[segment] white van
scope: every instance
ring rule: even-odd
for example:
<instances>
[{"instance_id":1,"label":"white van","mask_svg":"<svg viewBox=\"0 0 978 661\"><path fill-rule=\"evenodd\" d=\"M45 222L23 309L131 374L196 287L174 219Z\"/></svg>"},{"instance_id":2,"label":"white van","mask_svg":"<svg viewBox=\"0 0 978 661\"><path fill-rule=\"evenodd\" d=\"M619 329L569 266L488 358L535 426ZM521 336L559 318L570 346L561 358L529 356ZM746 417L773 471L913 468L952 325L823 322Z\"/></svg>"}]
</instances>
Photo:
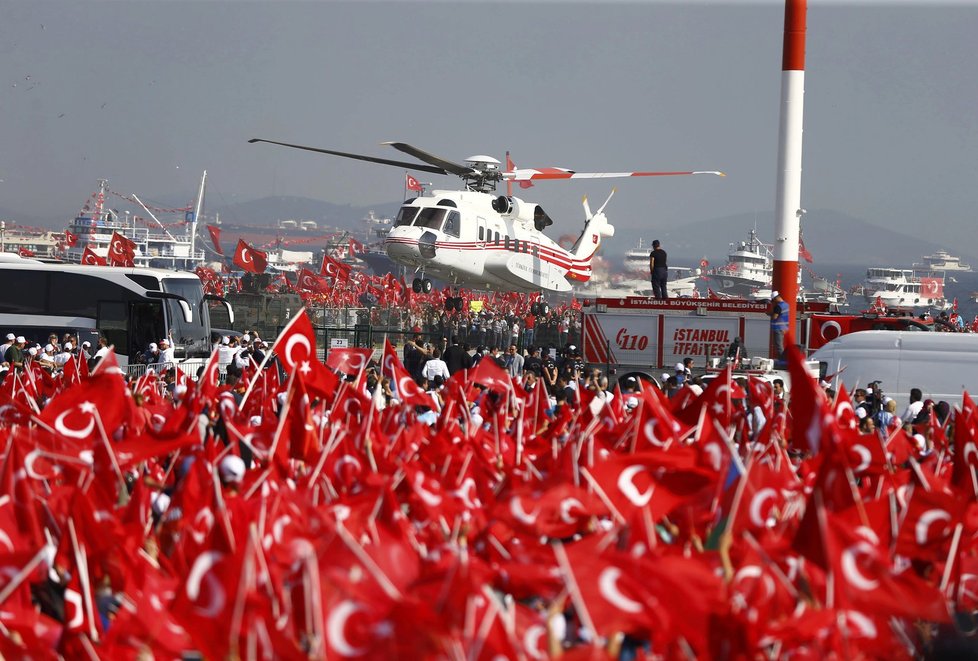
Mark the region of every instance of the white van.
<instances>
[{"instance_id":1,"label":"white van","mask_svg":"<svg viewBox=\"0 0 978 661\"><path fill-rule=\"evenodd\" d=\"M972 397L978 395L978 334L964 333L889 331L861 331L839 337L817 350L810 358L819 361L823 374L831 375L842 371L838 378L849 392L858 387L865 387L873 381L880 381L883 393L897 400L898 407L907 405L911 388L920 388L925 399L959 404L966 389Z\"/></svg>"}]
</instances>

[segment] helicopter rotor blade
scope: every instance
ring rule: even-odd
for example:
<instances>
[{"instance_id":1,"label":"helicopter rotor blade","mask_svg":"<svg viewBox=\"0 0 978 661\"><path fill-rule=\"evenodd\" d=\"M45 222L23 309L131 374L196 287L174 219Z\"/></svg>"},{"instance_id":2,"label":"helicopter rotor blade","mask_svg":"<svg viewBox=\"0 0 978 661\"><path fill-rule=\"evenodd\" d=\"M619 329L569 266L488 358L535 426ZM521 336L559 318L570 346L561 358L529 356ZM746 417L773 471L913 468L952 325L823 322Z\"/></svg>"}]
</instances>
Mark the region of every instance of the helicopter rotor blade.
<instances>
[{"instance_id":1,"label":"helicopter rotor blade","mask_svg":"<svg viewBox=\"0 0 978 661\"><path fill-rule=\"evenodd\" d=\"M590 220L593 216L591 212L587 196L585 195L582 199L582 203L584 208L585 216L585 221Z\"/></svg>"},{"instance_id":2,"label":"helicopter rotor blade","mask_svg":"<svg viewBox=\"0 0 978 661\"><path fill-rule=\"evenodd\" d=\"M422 161L443 169L447 172L460 176L470 175L474 172L473 168L444 159L424 151L406 143L396 142L385 142L381 144L390 146L400 151L408 154Z\"/></svg>"},{"instance_id":3,"label":"helicopter rotor blade","mask_svg":"<svg viewBox=\"0 0 978 661\"><path fill-rule=\"evenodd\" d=\"M256 138L252 138L247 142L252 143L263 142L308 151L333 155L358 160L388 165L437 174L447 175L455 173L444 168L407 162L398 161L343 152L294 144Z\"/></svg>"},{"instance_id":4,"label":"helicopter rotor blade","mask_svg":"<svg viewBox=\"0 0 978 661\"><path fill-rule=\"evenodd\" d=\"M578 172L562 168L521 168L503 173L503 178L519 181L570 179L590 179L659 176L672 176L710 174L721 176L727 176L721 171L675 171L653 172L606 172L602 173L588 172Z\"/></svg>"}]
</instances>

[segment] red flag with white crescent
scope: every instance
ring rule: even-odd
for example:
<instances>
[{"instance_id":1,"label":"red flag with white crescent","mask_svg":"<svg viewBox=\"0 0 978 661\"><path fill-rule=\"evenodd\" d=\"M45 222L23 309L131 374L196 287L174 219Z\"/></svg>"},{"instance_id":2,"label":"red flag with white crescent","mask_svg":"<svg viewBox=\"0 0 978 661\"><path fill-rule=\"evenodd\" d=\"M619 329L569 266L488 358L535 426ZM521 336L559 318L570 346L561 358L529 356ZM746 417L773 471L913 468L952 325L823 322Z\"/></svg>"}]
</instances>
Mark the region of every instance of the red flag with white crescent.
<instances>
[{"instance_id":1,"label":"red flag with white crescent","mask_svg":"<svg viewBox=\"0 0 978 661\"><path fill-rule=\"evenodd\" d=\"M423 188L420 182L415 178L409 174L405 173L405 188L410 191L419 192L423 192Z\"/></svg>"},{"instance_id":2,"label":"red flag with white crescent","mask_svg":"<svg viewBox=\"0 0 978 661\"><path fill-rule=\"evenodd\" d=\"M66 230L65 233L65 241L69 247L73 247L77 244L78 236L70 231Z\"/></svg>"},{"instance_id":3,"label":"red flag with white crescent","mask_svg":"<svg viewBox=\"0 0 978 661\"><path fill-rule=\"evenodd\" d=\"M316 361L316 343L314 329L304 307L293 318L282 331L273 345L272 350L279 358L283 365L291 372L304 361Z\"/></svg>"},{"instance_id":4,"label":"red flag with white crescent","mask_svg":"<svg viewBox=\"0 0 978 661\"><path fill-rule=\"evenodd\" d=\"M426 406L433 409L437 408L430 395L419 386L410 375L399 359L393 346L390 341L385 339L385 347L382 362L382 375L390 378L398 396L404 403L414 406Z\"/></svg>"},{"instance_id":5,"label":"red flag with white crescent","mask_svg":"<svg viewBox=\"0 0 978 661\"><path fill-rule=\"evenodd\" d=\"M256 274L264 273L267 267L268 257L267 253L256 249L252 247L243 240L239 239L235 252L233 263L245 271Z\"/></svg>"},{"instance_id":6,"label":"red flag with white crescent","mask_svg":"<svg viewBox=\"0 0 978 661\"><path fill-rule=\"evenodd\" d=\"M117 266L130 267L134 266L134 261L136 246L135 242L122 235L114 231L109 244L107 259L111 266Z\"/></svg>"},{"instance_id":7,"label":"red flag with white crescent","mask_svg":"<svg viewBox=\"0 0 978 661\"><path fill-rule=\"evenodd\" d=\"M108 261L104 258L99 256L88 246L86 246L82 255L80 264L85 265L106 266Z\"/></svg>"}]
</instances>

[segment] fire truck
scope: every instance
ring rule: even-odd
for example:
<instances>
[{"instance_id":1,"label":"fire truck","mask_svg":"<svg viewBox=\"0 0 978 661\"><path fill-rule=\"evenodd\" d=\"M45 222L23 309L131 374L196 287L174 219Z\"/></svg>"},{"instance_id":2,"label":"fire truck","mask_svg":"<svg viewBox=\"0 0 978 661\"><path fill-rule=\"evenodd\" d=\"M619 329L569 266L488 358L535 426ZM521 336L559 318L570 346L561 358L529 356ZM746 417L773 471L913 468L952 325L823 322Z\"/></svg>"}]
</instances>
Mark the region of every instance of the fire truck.
<instances>
[{"instance_id":1,"label":"fire truck","mask_svg":"<svg viewBox=\"0 0 978 661\"><path fill-rule=\"evenodd\" d=\"M775 366L771 358L770 303L748 300L679 298L666 300L640 297L600 298L585 301L582 308L582 353L584 361L620 378L630 375L660 382L664 370L671 374L675 365L692 357L696 371L707 373L718 369L727 362L736 362L746 373L771 373ZM795 337L806 351L820 346L849 330L848 315L830 315L828 304L808 303L798 305ZM817 320L814 328L818 338L810 348L813 319Z\"/></svg>"},{"instance_id":2,"label":"fire truck","mask_svg":"<svg viewBox=\"0 0 978 661\"><path fill-rule=\"evenodd\" d=\"M776 365L771 358L770 304L764 301L681 298L664 300L644 297L600 298L584 301L582 308L582 353L585 361L619 378L630 375L660 382L664 370L671 373L675 365L691 357L697 371L707 373L717 370L727 362L736 362L744 372L771 375ZM857 314L842 314L823 303L799 303L794 337L806 352L810 354L840 336L864 330L927 331L933 329L933 322L906 315L889 315L868 311Z\"/></svg>"}]
</instances>

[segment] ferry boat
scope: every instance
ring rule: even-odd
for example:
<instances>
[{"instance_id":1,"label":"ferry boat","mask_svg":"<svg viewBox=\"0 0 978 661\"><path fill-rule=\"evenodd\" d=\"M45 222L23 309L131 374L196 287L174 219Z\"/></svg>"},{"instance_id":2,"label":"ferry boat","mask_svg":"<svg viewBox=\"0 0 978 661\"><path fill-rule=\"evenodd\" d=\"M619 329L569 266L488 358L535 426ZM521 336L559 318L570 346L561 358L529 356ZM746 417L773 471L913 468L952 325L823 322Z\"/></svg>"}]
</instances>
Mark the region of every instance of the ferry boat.
<instances>
[{"instance_id":1,"label":"ferry boat","mask_svg":"<svg viewBox=\"0 0 978 661\"><path fill-rule=\"evenodd\" d=\"M68 246L65 255L66 261L79 263L87 247L99 256L105 258L113 233L117 232L136 243L134 263L137 267L153 267L191 271L205 262L204 242L196 238L197 220L202 206L206 176L204 172L198 193L196 205L178 209L164 210L182 215L181 220L173 223L163 223L135 194L130 199L139 203L152 221L128 212L120 213L110 208L105 201L110 193L106 179L99 180L98 189L67 228L68 232L76 238L73 245ZM128 201L130 197L120 196Z\"/></svg>"},{"instance_id":2,"label":"ferry boat","mask_svg":"<svg viewBox=\"0 0 978 661\"><path fill-rule=\"evenodd\" d=\"M867 304L874 305L881 303L887 310L900 311L912 311L918 309L948 310L954 305L944 297L944 274L928 271L917 271L913 269L898 269L883 267L872 267L867 270L866 280L859 290Z\"/></svg>"},{"instance_id":3,"label":"ferry boat","mask_svg":"<svg viewBox=\"0 0 978 661\"><path fill-rule=\"evenodd\" d=\"M972 265L961 263L961 258L950 255L946 250L939 250L935 254L924 256L922 263L914 263L912 268L933 271L949 271L972 272Z\"/></svg>"}]
</instances>

